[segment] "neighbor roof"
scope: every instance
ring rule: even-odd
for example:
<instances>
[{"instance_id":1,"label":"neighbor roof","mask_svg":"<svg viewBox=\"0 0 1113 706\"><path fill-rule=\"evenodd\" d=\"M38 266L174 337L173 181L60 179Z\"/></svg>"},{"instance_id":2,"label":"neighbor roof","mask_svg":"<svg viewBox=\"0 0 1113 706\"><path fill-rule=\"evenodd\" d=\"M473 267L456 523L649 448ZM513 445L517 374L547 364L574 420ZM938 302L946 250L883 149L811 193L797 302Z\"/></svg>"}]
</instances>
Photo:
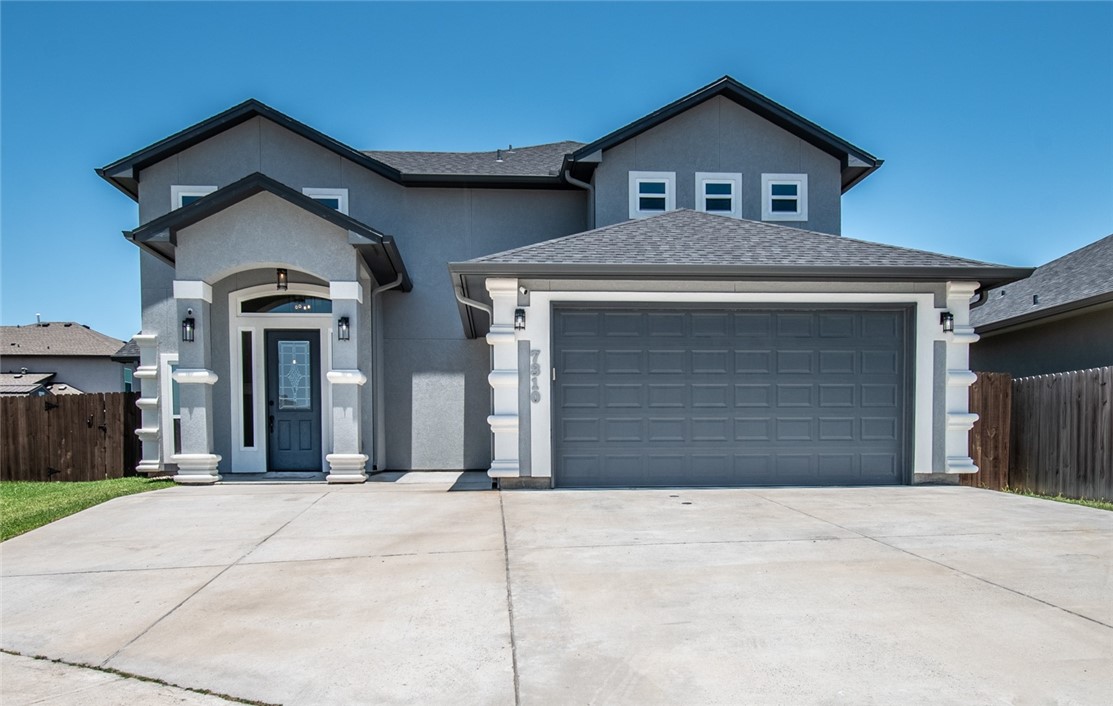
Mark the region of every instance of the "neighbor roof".
<instances>
[{"instance_id":1,"label":"neighbor roof","mask_svg":"<svg viewBox=\"0 0 1113 706\"><path fill-rule=\"evenodd\" d=\"M71 322L44 322L19 326L0 326L0 355L21 356L99 356L110 357L122 346L122 341L105 335L79 323Z\"/></svg>"},{"instance_id":2,"label":"neighbor roof","mask_svg":"<svg viewBox=\"0 0 1113 706\"><path fill-rule=\"evenodd\" d=\"M365 154L394 168L405 175L497 175L527 177L559 177L566 156L584 145L580 142L564 141L523 147L509 147L505 149L481 152L366 151Z\"/></svg>"},{"instance_id":3,"label":"neighbor roof","mask_svg":"<svg viewBox=\"0 0 1113 706\"><path fill-rule=\"evenodd\" d=\"M411 291L412 284L392 236L386 235L354 218L326 205L259 172L255 172L187 205L169 212L132 231L125 231L124 235L135 243L168 263L172 263L179 231L264 191L268 192L333 224L348 231L350 242L361 254L378 282L390 282L400 277L402 291Z\"/></svg>"},{"instance_id":4,"label":"neighbor roof","mask_svg":"<svg viewBox=\"0 0 1113 706\"><path fill-rule=\"evenodd\" d=\"M117 362L126 363L139 362L140 358L140 350L135 338L131 337L121 348L119 348L111 358Z\"/></svg>"},{"instance_id":5,"label":"neighbor roof","mask_svg":"<svg viewBox=\"0 0 1113 706\"><path fill-rule=\"evenodd\" d=\"M572 154L570 161L591 160L594 154L626 141L714 97L723 96L840 160L843 192L848 190L883 164L882 160L848 142L729 76L723 77L589 144L582 146Z\"/></svg>"},{"instance_id":6,"label":"neighbor roof","mask_svg":"<svg viewBox=\"0 0 1113 706\"><path fill-rule=\"evenodd\" d=\"M1097 241L1037 268L1030 277L995 289L987 293L985 303L971 310L971 320L977 331L986 332L1113 301L1113 233Z\"/></svg>"},{"instance_id":7,"label":"neighbor roof","mask_svg":"<svg viewBox=\"0 0 1113 706\"><path fill-rule=\"evenodd\" d=\"M1011 267L755 221L680 209L644 219L628 221L450 265L449 269L463 296L485 296L479 281L485 276L621 279L693 279L831 281L945 281L951 279L974 281L990 286L1026 277L1032 269ZM469 310L460 310L470 336L476 330Z\"/></svg>"}]
</instances>

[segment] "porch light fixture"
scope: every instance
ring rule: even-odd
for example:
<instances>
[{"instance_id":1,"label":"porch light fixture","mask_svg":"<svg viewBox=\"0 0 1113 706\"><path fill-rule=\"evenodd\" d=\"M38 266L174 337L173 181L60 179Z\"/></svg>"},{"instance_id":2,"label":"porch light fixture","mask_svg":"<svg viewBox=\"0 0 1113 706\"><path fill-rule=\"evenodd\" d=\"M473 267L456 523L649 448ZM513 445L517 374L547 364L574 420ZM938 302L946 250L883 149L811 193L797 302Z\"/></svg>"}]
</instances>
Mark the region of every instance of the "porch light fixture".
<instances>
[{"instance_id":1,"label":"porch light fixture","mask_svg":"<svg viewBox=\"0 0 1113 706\"><path fill-rule=\"evenodd\" d=\"M943 333L952 333L954 330L954 315L948 311L941 312L940 320L942 327Z\"/></svg>"},{"instance_id":2,"label":"porch light fixture","mask_svg":"<svg viewBox=\"0 0 1113 706\"><path fill-rule=\"evenodd\" d=\"M524 330L526 326L525 310L522 308L517 308L514 313L514 330Z\"/></svg>"},{"instance_id":3,"label":"porch light fixture","mask_svg":"<svg viewBox=\"0 0 1113 706\"><path fill-rule=\"evenodd\" d=\"M182 342L194 342L195 338L195 320L191 315L182 320Z\"/></svg>"},{"instance_id":4,"label":"porch light fixture","mask_svg":"<svg viewBox=\"0 0 1113 706\"><path fill-rule=\"evenodd\" d=\"M337 330L338 340L345 341L350 341L350 324L349 317L343 316L338 319L337 326Z\"/></svg>"},{"instance_id":5,"label":"porch light fixture","mask_svg":"<svg viewBox=\"0 0 1113 706\"><path fill-rule=\"evenodd\" d=\"M286 268L276 268L276 288L280 291L286 291L288 288L288 274Z\"/></svg>"}]
</instances>

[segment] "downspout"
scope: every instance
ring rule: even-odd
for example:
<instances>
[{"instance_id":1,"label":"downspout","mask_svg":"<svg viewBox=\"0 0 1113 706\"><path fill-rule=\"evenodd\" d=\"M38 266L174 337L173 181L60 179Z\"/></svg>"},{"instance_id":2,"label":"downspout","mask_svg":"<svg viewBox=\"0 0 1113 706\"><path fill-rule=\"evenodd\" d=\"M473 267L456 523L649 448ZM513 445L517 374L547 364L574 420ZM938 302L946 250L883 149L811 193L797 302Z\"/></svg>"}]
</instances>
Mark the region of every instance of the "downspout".
<instances>
[{"instance_id":1,"label":"downspout","mask_svg":"<svg viewBox=\"0 0 1113 706\"><path fill-rule=\"evenodd\" d=\"M374 288L370 294L372 314L373 352L371 376L372 382L372 426L374 437L374 458L372 464L372 471L385 471L385 428L382 423L384 417L381 413L385 404L385 397L381 382L383 378L382 362L383 341L381 308L378 295L385 291L398 287L405 277L400 271L394 281Z\"/></svg>"},{"instance_id":2,"label":"downspout","mask_svg":"<svg viewBox=\"0 0 1113 706\"><path fill-rule=\"evenodd\" d=\"M566 166L562 172L563 179L571 185L584 189L589 193L589 202L588 221L587 228L590 230L595 228L595 198L593 185L587 182L582 181L571 176L570 169Z\"/></svg>"},{"instance_id":3,"label":"downspout","mask_svg":"<svg viewBox=\"0 0 1113 706\"><path fill-rule=\"evenodd\" d=\"M488 316L490 324L493 324L493 305L488 305L473 299L468 298L463 295L463 291L462 284L454 285L454 291L457 301L467 307L480 310L486 312ZM492 433L490 453L494 459L494 442ZM489 352L489 358L488 369L493 365L493 353ZM488 404L493 404L493 399Z\"/></svg>"}]
</instances>

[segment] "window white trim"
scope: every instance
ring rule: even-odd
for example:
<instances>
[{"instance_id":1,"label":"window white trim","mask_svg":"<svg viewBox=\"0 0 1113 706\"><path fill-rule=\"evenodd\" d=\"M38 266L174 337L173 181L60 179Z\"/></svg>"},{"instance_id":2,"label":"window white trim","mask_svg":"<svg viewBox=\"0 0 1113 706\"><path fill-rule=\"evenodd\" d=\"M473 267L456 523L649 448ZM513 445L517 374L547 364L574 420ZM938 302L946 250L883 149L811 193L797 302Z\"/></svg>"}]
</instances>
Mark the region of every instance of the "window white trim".
<instances>
[{"instance_id":1,"label":"window white trim","mask_svg":"<svg viewBox=\"0 0 1113 706\"><path fill-rule=\"evenodd\" d=\"M695 172L695 210L709 213L737 218L741 218L741 187L742 175L738 173L727 173ZM731 191L730 198L732 207L730 211L706 211L706 197L705 188L707 184L731 184Z\"/></svg>"},{"instance_id":2,"label":"window white trim","mask_svg":"<svg viewBox=\"0 0 1113 706\"><path fill-rule=\"evenodd\" d=\"M175 210L182 207L182 196L190 196L203 197L216 191L219 187L213 186L181 185L171 185L171 210Z\"/></svg>"},{"instance_id":3,"label":"window white trim","mask_svg":"<svg viewBox=\"0 0 1113 706\"><path fill-rule=\"evenodd\" d=\"M808 221L808 174L776 174L762 174L762 221ZM784 184L793 184L797 186L797 208L796 212L773 211L772 206L773 197L772 190L773 185L781 185Z\"/></svg>"},{"instance_id":4,"label":"window white trim","mask_svg":"<svg viewBox=\"0 0 1113 706\"><path fill-rule=\"evenodd\" d=\"M172 376L173 368L178 362L178 354L161 354L158 367L161 406L160 413L161 448L162 452L163 464L173 463L174 455L180 451L174 448L174 419L180 419L180 415L173 415L173 384Z\"/></svg>"},{"instance_id":5,"label":"window white trim","mask_svg":"<svg viewBox=\"0 0 1113 706\"><path fill-rule=\"evenodd\" d=\"M629 176L629 217L632 219L648 217L675 209L675 172L630 171ZM665 186L665 211L655 210L640 210L639 205L639 185L646 182L663 182ZM652 196L660 196L658 193Z\"/></svg>"},{"instance_id":6,"label":"window white trim","mask_svg":"<svg viewBox=\"0 0 1113 706\"><path fill-rule=\"evenodd\" d=\"M340 207L338 209L341 213L348 214L348 189L344 188L328 188L306 187L302 189L302 193L307 196L316 200L318 199L333 198L338 199Z\"/></svg>"}]
</instances>

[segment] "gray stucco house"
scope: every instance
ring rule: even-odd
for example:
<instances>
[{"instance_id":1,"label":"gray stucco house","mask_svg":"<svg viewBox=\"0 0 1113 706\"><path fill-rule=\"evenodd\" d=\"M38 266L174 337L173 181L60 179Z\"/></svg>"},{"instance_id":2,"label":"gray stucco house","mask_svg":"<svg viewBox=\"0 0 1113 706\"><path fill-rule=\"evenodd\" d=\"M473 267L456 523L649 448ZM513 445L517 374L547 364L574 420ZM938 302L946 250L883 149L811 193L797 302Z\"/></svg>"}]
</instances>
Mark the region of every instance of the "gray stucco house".
<instances>
[{"instance_id":1,"label":"gray stucco house","mask_svg":"<svg viewBox=\"0 0 1113 706\"><path fill-rule=\"evenodd\" d=\"M1031 271L841 238L840 196L878 168L882 161L727 76L589 144L564 142L475 153L358 151L253 99L97 170L102 177L139 204L139 227L124 234L141 249L143 330L135 339L140 349L143 471L174 470L179 483L213 483L226 474L306 470L324 472L330 482L362 482L371 471L420 469L483 469L503 487L946 483L975 470L967 451L969 364L969 302L983 289L1025 276Z\"/></svg>"},{"instance_id":2,"label":"gray stucco house","mask_svg":"<svg viewBox=\"0 0 1113 706\"><path fill-rule=\"evenodd\" d=\"M1113 365L1113 234L1037 268L1030 277L987 292L983 303L972 310L971 320L981 338L971 350L971 365L974 370L988 372L1007 372L1016 377L1071 371Z\"/></svg>"},{"instance_id":3,"label":"gray stucco house","mask_svg":"<svg viewBox=\"0 0 1113 706\"><path fill-rule=\"evenodd\" d=\"M0 372L13 374L34 373L51 374L39 380L46 391L56 394L120 392L126 389L127 368L112 357L124 343L80 323L67 321L45 322L41 321L31 324L0 327Z\"/></svg>"}]
</instances>

